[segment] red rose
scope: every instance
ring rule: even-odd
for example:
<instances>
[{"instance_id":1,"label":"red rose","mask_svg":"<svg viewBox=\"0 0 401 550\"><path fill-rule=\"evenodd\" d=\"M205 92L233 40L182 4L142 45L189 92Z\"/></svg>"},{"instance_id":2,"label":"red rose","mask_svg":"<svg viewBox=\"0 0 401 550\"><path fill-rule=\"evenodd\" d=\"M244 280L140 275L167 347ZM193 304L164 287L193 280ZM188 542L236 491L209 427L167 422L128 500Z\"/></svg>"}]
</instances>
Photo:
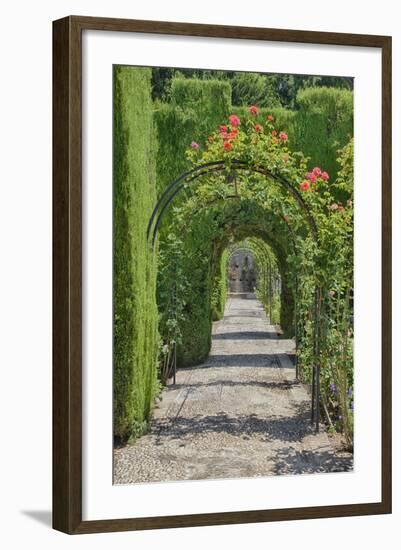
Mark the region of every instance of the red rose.
<instances>
[{"instance_id":1,"label":"red rose","mask_svg":"<svg viewBox=\"0 0 401 550\"><path fill-rule=\"evenodd\" d=\"M288 135L284 132L280 132L279 136L282 141L286 141L288 139Z\"/></svg>"},{"instance_id":2,"label":"red rose","mask_svg":"<svg viewBox=\"0 0 401 550\"><path fill-rule=\"evenodd\" d=\"M262 132L263 128L260 124L256 124L255 127L255 131L258 133Z\"/></svg>"},{"instance_id":3,"label":"red rose","mask_svg":"<svg viewBox=\"0 0 401 550\"><path fill-rule=\"evenodd\" d=\"M310 186L309 182L306 180L305 180L300 183L300 188L302 191L306 191L309 190Z\"/></svg>"},{"instance_id":4,"label":"red rose","mask_svg":"<svg viewBox=\"0 0 401 550\"><path fill-rule=\"evenodd\" d=\"M254 105L253 105L249 107L249 112L253 115L257 115L259 111L258 107Z\"/></svg>"},{"instance_id":5,"label":"red rose","mask_svg":"<svg viewBox=\"0 0 401 550\"><path fill-rule=\"evenodd\" d=\"M223 145L224 146L224 150L226 151L230 151L232 149L232 145L229 141L225 141Z\"/></svg>"},{"instance_id":6,"label":"red rose","mask_svg":"<svg viewBox=\"0 0 401 550\"><path fill-rule=\"evenodd\" d=\"M234 127L236 127L240 125L240 120L238 116L233 114L229 116L229 120L230 124Z\"/></svg>"},{"instance_id":7,"label":"red rose","mask_svg":"<svg viewBox=\"0 0 401 550\"><path fill-rule=\"evenodd\" d=\"M236 128L232 128L234 129L230 132L225 132L223 136L223 134L220 135L225 139L230 139L228 140L234 139L236 138L238 134L238 129Z\"/></svg>"}]
</instances>

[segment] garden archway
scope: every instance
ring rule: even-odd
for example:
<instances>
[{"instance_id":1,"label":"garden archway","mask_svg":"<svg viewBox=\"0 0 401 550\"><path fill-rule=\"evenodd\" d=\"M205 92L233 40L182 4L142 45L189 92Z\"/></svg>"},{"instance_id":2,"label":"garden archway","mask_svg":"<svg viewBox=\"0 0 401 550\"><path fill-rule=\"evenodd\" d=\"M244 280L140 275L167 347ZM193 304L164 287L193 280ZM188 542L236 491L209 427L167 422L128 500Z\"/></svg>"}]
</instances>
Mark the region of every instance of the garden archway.
<instances>
[{"instance_id":1,"label":"garden archway","mask_svg":"<svg viewBox=\"0 0 401 550\"><path fill-rule=\"evenodd\" d=\"M169 206L178 195L197 183L204 177L212 176L218 174L224 174L228 183L232 183L237 172L253 173L263 177L264 181L272 181L279 185L289 196L293 198L302 213L312 239L317 246L319 242L318 230L316 222L308 204L304 200L300 193L286 178L263 167L257 163L253 164L239 160L219 160L203 163L182 174L167 186L157 203L150 217L146 235L147 241L153 252L155 251L156 237L162 221ZM320 289L316 284L314 294L313 333L313 343L314 361L312 366L311 399L311 422L315 424L315 429L319 432L320 412L320 365L318 360L319 348L319 323ZM285 220L293 246L296 248L292 229L289 223ZM234 198L239 196L235 193L224 198Z\"/></svg>"}]
</instances>

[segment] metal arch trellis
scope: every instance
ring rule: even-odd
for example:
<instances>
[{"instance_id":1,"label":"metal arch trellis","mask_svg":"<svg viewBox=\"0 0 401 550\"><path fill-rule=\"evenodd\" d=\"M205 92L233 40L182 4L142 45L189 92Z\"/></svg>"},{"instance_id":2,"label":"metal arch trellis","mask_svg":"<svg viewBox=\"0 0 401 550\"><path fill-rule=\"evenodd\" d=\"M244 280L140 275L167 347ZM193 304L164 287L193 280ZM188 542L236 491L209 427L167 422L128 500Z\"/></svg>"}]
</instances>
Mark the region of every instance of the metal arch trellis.
<instances>
[{"instance_id":1,"label":"metal arch trellis","mask_svg":"<svg viewBox=\"0 0 401 550\"><path fill-rule=\"evenodd\" d=\"M263 246L251 241L249 246L241 245L243 246L234 247L231 251L228 260L230 260L234 255L240 251L244 251L249 252L253 255L255 255L257 260L260 260L259 254L262 255L266 252L262 247ZM271 312L271 306L269 316L270 322L272 317ZM269 293L269 299L271 299L271 287ZM271 266L269 263L269 273L270 275ZM271 285L271 280L269 284Z\"/></svg>"},{"instance_id":2,"label":"metal arch trellis","mask_svg":"<svg viewBox=\"0 0 401 550\"><path fill-rule=\"evenodd\" d=\"M296 379L299 380L298 350L298 330L297 307L297 302L295 298L294 309L294 328L295 350L295 357ZM265 252L263 249L261 244L257 244L251 238L250 242L250 246L254 247L254 249L250 247L243 246L239 246L232 251L229 257L230 259L238 250L245 250L255 254L255 252L262 254ZM294 254L297 258L298 254L293 231L288 221L285 221L286 224L290 233L291 240L294 251ZM297 294L298 282L298 276L296 273L295 280L295 294ZM313 416L312 419L313 422Z\"/></svg>"},{"instance_id":3,"label":"metal arch trellis","mask_svg":"<svg viewBox=\"0 0 401 550\"><path fill-rule=\"evenodd\" d=\"M185 172L172 182L165 190L158 201L153 211L148 224L147 231L147 241L152 234L152 246L154 246L156 234L161 220L166 209L177 194L182 190L186 188L200 177L215 172L227 170L227 163L223 160L201 164L189 171ZM298 190L291 185L288 181L268 170L259 166L251 166L243 161L234 160L230 162L230 168L258 173L277 182L291 194L305 213L308 224L315 241L318 241L318 234L315 221L307 205Z\"/></svg>"},{"instance_id":4,"label":"metal arch trellis","mask_svg":"<svg viewBox=\"0 0 401 550\"><path fill-rule=\"evenodd\" d=\"M298 190L287 180L258 165L250 165L244 161L236 160L231 160L228 165L223 159L202 164L182 174L166 187L153 210L147 227L146 238L147 242L151 244L152 251L154 251L157 232L164 214L174 198L180 192L203 176L222 171L240 170L258 173L279 183L286 191L290 193L304 212L312 236L316 244L319 244L318 230L313 216ZM315 285L314 302L313 347L315 360L312 369L311 423L315 423L315 430L319 432L320 414L320 366L316 359L319 353L319 322L320 300L320 287Z\"/></svg>"}]
</instances>

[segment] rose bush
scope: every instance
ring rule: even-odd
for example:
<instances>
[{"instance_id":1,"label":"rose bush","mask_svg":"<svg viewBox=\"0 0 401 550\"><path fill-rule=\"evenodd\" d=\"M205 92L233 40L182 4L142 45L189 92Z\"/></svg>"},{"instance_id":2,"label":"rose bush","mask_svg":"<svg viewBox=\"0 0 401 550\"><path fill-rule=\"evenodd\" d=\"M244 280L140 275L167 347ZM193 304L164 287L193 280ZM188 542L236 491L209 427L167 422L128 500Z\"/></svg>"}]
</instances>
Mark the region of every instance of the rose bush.
<instances>
[{"instance_id":1,"label":"rose bush","mask_svg":"<svg viewBox=\"0 0 401 550\"><path fill-rule=\"evenodd\" d=\"M195 167L210 162L224 161L224 169L205 175L197 182L183 207L183 219L187 219L209 204L224 204L230 199L255 203L267 213L274 216L284 242L286 261L291 268L286 272L286 281L291 289L296 308L295 323L301 375L305 383L310 381L312 364L319 364L321 368L322 408L331 429L344 432L348 443L352 445L353 399L351 395L353 384L352 316L353 304L353 141L341 150L338 160L341 168L335 181L331 181L328 172L321 166L308 167L309 161L301 152L291 151L287 133L274 125L273 116L261 121L258 107L254 105L248 108L248 116L229 115L227 122L218 128L199 149L189 148L186 155ZM319 341L313 346L314 326L318 326ZM319 303L315 305L315 289L319 294ZM335 394L329 390L334 383L337 389Z\"/></svg>"}]
</instances>

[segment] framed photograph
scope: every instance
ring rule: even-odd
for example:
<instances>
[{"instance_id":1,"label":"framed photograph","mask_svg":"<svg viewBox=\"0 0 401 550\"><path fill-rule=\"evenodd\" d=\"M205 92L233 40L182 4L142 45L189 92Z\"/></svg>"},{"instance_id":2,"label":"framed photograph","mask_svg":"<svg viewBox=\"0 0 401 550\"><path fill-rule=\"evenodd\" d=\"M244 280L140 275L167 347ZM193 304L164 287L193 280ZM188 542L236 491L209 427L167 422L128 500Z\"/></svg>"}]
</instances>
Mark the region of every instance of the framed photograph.
<instances>
[{"instance_id":1,"label":"framed photograph","mask_svg":"<svg viewBox=\"0 0 401 550\"><path fill-rule=\"evenodd\" d=\"M53 468L53 528L71 534L391 513L391 37L260 28L235 27L71 16L53 22Z\"/></svg>"}]
</instances>

